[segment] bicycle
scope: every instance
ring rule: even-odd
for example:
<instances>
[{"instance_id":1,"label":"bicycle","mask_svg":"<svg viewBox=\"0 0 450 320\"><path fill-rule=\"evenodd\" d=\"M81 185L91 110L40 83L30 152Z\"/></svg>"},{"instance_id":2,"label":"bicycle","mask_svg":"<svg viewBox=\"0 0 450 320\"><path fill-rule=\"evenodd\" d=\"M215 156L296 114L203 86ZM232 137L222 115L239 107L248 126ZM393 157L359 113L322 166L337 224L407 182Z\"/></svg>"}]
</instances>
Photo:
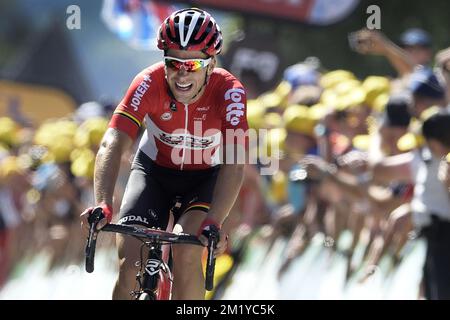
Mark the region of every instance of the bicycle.
<instances>
[{"instance_id":1,"label":"bicycle","mask_svg":"<svg viewBox=\"0 0 450 320\"><path fill-rule=\"evenodd\" d=\"M89 217L90 228L85 250L85 268L88 273L94 272L94 261L97 236L100 231L108 232L119 233L135 237L142 242L140 259L139 263L140 269L136 275L136 279L138 286L137 290L130 292L136 300L168 300L171 298L172 280L173 280L168 255L163 257L163 245L182 244L187 244L203 246L203 245L196 236L188 234L177 234L156 229L116 224L107 224L100 230L96 229L98 223L102 217L102 212L101 208L96 208ZM213 226L208 236L208 252L206 268L205 285L206 290L212 291L214 284L214 279L215 259L213 252L219 239L219 234L218 229ZM143 262L143 249L148 247L148 255L145 264Z\"/></svg>"}]
</instances>

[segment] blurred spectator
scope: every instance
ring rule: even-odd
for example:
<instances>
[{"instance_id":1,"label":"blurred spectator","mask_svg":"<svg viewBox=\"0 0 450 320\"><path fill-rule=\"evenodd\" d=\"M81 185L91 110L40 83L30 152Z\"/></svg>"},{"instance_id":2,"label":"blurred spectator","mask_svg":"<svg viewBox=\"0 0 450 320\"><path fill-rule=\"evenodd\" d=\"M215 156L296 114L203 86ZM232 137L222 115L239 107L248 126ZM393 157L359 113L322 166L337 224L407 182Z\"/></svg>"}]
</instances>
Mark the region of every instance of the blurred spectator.
<instances>
[{"instance_id":1,"label":"blurred spectator","mask_svg":"<svg viewBox=\"0 0 450 320\"><path fill-rule=\"evenodd\" d=\"M429 158L425 161L425 165L420 168L417 174L417 196L412 204L414 212L418 216L423 216L420 220L428 220L422 230L427 242L427 250L424 268L424 281L425 297L428 299L450 299L450 274L448 271L450 268L450 199L448 187L441 182L438 178L440 165L442 161L447 162L446 158L450 150L450 113L447 110L443 111L439 111L423 122L422 131L427 143L430 153Z\"/></svg>"},{"instance_id":2,"label":"blurred spectator","mask_svg":"<svg viewBox=\"0 0 450 320\"><path fill-rule=\"evenodd\" d=\"M21 222L21 207L19 197L23 185L22 181L23 171L17 161L17 158L13 156L7 156L0 160L0 287L2 286L15 262L17 234L18 228Z\"/></svg>"},{"instance_id":3,"label":"blurred spectator","mask_svg":"<svg viewBox=\"0 0 450 320\"><path fill-rule=\"evenodd\" d=\"M286 68L283 74L283 80L287 81L291 86L292 90L294 90L301 86L313 86L317 85L320 77L319 69L320 67L320 60L315 57L309 57L303 62L298 63L293 65Z\"/></svg>"},{"instance_id":4,"label":"blurred spectator","mask_svg":"<svg viewBox=\"0 0 450 320\"><path fill-rule=\"evenodd\" d=\"M436 71L437 71L446 87L446 96L447 102L450 102L450 48L448 48L438 52L436 56Z\"/></svg>"},{"instance_id":5,"label":"blurred spectator","mask_svg":"<svg viewBox=\"0 0 450 320\"><path fill-rule=\"evenodd\" d=\"M379 127L380 125L381 147L381 151L383 151L386 156L389 156L401 153L398 147L398 141L402 136L406 134L411 120L411 116L410 112L411 108L411 100L405 95L395 95L391 96L381 117Z\"/></svg>"},{"instance_id":6,"label":"blurred spectator","mask_svg":"<svg viewBox=\"0 0 450 320\"><path fill-rule=\"evenodd\" d=\"M401 48L391 41L384 35L380 32L376 30L370 30L364 29L349 35L350 47L357 52L364 54L368 54L381 55L386 57L390 63L398 73L401 76L411 73L416 63L413 58L409 55L407 51Z\"/></svg>"},{"instance_id":7,"label":"blurred spectator","mask_svg":"<svg viewBox=\"0 0 450 320\"><path fill-rule=\"evenodd\" d=\"M430 69L418 67L410 77L408 88L413 95L414 107L412 110L412 114L417 117L421 115L423 111L432 106L445 106L445 88L443 84Z\"/></svg>"},{"instance_id":8,"label":"blurred spectator","mask_svg":"<svg viewBox=\"0 0 450 320\"><path fill-rule=\"evenodd\" d=\"M240 78L243 85L245 86L246 90L247 98L250 99L256 99L259 95L263 94L261 89L263 85L263 84L257 72L253 70L249 69L243 69Z\"/></svg>"},{"instance_id":9,"label":"blurred spectator","mask_svg":"<svg viewBox=\"0 0 450 320\"><path fill-rule=\"evenodd\" d=\"M400 44L402 48L406 51L415 65L419 65L428 66L431 64L433 58L432 45L432 40L430 35L426 31L419 28L410 28L403 33L400 38Z\"/></svg>"}]
</instances>

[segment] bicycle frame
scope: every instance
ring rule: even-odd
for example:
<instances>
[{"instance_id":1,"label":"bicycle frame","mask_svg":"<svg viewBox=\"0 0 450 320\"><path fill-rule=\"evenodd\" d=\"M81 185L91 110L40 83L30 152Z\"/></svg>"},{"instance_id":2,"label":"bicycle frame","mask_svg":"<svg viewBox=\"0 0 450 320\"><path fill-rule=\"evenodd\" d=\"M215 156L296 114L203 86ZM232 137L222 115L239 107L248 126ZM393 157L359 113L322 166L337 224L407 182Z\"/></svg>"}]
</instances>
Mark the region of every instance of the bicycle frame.
<instances>
[{"instance_id":1,"label":"bicycle frame","mask_svg":"<svg viewBox=\"0 0 450 320\"><path fill-rule=\"evenodd\" d=\"M167 263L167 259L164 259L163 254L162 244L155 241L153 243L149 242L143 243L141 250L140 270L136 276L137 283L139 284L139 290L132 292L136 299L140 299L145 292L150 300L170 300L171 298L173 277L170 268ZM149 248L148 255L145 263L143 263L142 254L142 249L145 247Z\"/></svg>"}]
</instances>

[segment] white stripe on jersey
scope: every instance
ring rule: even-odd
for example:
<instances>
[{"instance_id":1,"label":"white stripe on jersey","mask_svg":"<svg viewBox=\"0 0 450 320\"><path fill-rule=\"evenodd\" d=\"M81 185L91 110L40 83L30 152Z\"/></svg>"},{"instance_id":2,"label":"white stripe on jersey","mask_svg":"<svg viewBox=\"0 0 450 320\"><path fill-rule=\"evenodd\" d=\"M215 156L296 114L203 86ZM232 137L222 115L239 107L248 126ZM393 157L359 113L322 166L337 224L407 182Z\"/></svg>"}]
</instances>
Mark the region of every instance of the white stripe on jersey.
<instances>
[{"instance_id":1,"label":"white stripe on jersey","mask_svg":"<svg viewBox=\"0 0 450 320\"><path fill-rule=\"evenodd\" d=\"M141 141L139 148L152 153L156 157L157 151L152 149L156 147L155 138L167 145L173 148L184 148L194 150L200 150L212 148L219 146L221 142L221 134L220 130L211 130L217 133L207 136L198 136L187 133L186 135L184 129L180 128L178 133L176 129L173 133L169 133L162 130L146 115L145 120L147 128L145 137ZM147 154L153 159L149 153L145 152Z\"/></svg>"}]
</instances>

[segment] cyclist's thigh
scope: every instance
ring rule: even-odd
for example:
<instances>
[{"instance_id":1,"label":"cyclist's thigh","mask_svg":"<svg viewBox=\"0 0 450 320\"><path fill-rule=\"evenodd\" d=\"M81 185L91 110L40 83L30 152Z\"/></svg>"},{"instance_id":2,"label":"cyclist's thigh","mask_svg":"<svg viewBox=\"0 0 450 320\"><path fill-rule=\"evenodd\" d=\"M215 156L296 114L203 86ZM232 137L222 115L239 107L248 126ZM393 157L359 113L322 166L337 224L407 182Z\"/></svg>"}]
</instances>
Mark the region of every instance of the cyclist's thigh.
<instances>
[{"instance_id":1,"label":"cyclist's thigh","mask_svg":"<svg viewBox=\"0 0 450 320\"><path fill-rule=\"evenodd\" d=\"M188 214L184 214L179 220L175 226L174 228L174 232L181 232L196 235L202 223L206 216L206 212L199 210L189 210Z\"/></svg>"},{"instance_id":2,"label":"cyclist's thigh","mask_svg":"<svg viewBox=\"0 0 450 320\"><path fill-rule=\"evenodd\" d=\"M216 175L212 175L211 177L205 180L190 192L183 197L183 203L180 209L180 216L177 216L177 224L183 228L183 232L192 234L196 234L201 224L205 218L209 210L216 181Z\"/></svg>"},{"instance_id":3,"label":"cyclist's thigh","mask_svg":"<svg viewBox=\"0 0 450 320\"><path fill-rule=\"evenodd\" d=\"M131 172L124 195L121 206L119 224L130 225L139 225L147 227L161 228L162 230L166 230L169 220L169 213L171 201L170 195L164 191L159 183L152 175L148 174L143 171L135 168Z\"/></svg>"},{"instance_id":4,"label":"cyclist's thigh","mask_svg":"<svg viewBox=\"0 0 450 320\"><path fill-rule=\"evenodd\" d=\"M197 267L201 261L201 257L205 247L194 245L176 245L172 247L174 258L174 269L173 269L175 276L180 276L180 271L182 275L193 271L192 267L197 268ZM195 210L190 210L188 213L182 216L174 228L175 233L181 232L196 235L206 215L205 211ZM176 267L181 264L184 267Z\"/></svg>"}]
</instances>

